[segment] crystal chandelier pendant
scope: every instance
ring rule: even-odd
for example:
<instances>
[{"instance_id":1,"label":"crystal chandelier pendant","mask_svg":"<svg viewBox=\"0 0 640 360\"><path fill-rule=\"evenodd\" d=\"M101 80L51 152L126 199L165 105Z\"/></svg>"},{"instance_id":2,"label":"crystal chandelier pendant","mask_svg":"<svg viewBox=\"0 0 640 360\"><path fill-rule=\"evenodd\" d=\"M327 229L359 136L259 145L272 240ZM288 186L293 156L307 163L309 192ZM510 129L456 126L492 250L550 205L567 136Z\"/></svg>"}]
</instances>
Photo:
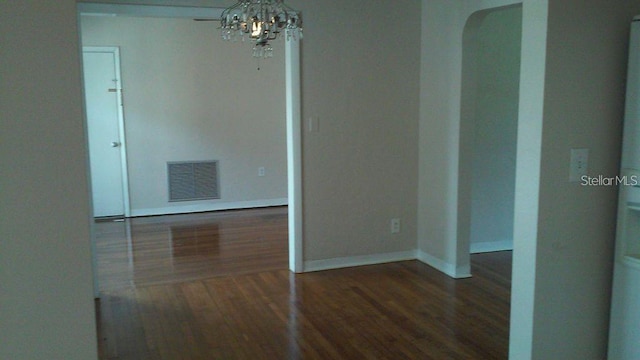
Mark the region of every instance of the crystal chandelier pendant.
<instances>
[{"instance_id":1,"label":"crystal chandelier pendant","mask_svg":"<svg viewBox=\"0 0 640 360\"><path fill-rule=\"evenodd\" d=\"M233 41L244 40L246 35L255 42L252 53L255 58L268 58L273 57L273 49L270 42L277 39L283 31L288 39L301 37L302 31L302 23L299 12L285 5L283 0L242 0L223 11L221 17L221 36L224 41Z\"/></svg>"},{"instance_id":2,"label":"crystal chandelier pendant","mask_svg":"<svg viewBox=\"0 0 640 360\"><path fill-rule=\"evenodd\" d=\"M272 58L273 56L273 47L269 44L263 45L257 44L252 48L252 53L253 57L258 58Z\"/></svg>"}]
</instances>

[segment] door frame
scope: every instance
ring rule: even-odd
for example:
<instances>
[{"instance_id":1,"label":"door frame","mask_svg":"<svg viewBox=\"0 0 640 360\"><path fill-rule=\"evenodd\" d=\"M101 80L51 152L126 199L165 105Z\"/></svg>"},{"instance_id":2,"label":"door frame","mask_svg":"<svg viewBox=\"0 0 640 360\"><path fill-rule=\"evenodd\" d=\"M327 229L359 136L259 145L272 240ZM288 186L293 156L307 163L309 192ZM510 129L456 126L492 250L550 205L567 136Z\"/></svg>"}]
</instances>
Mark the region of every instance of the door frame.
<instances>
[{"instance_id":1,"label":"door frame","mask_svg":"<svg viewBox=\"0 0 640 360\"><path fill-rule=\"evenodd\" d=\"M289 270L298 273L304 272L303 249L303 225L302 164L302 153L301 98L300 46L300 34L296 32L297 36L287 37L285 43L285 65L286 121L287 151L288 219Z\"/></svg>"},{"instance_id":2,"label":"door frame","mask_svg":"<svg viewBox=\"0 0 640 360\"><path fill-rule=\"evenodd\" d=\"M122 79L120 67L120 51L118 46L82 46L82 53L107 53L112 54L114 61L114 67L117 97L116 96L117 110L118 134L120 145L122 191L123 201L123 214L126 218L130 216L130 206L128 178L127 154L123 105L123 94ZM84 79L83 81L83 89L84 87ZM86 140L91 142L91 139Z\"/></svg>"}]
</instances>

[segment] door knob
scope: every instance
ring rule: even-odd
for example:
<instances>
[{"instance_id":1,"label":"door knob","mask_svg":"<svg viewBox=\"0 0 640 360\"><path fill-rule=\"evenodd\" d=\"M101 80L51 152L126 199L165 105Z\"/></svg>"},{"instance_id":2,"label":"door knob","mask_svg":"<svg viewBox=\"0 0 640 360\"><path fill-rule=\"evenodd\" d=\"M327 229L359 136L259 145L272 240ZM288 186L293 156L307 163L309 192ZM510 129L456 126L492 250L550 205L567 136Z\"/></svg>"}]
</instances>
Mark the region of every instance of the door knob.
<instances>
[{"instance_id":1,"label":"door knob","mask_svg":"<svg viewBox=\"0 0 640 360\"><path fill-rule=\"evenodd\" d=\"M115 141L111 143L111 147L115 148L120 146L122 144L119 142L115 142Z\"/></svg>"}]
</instances>

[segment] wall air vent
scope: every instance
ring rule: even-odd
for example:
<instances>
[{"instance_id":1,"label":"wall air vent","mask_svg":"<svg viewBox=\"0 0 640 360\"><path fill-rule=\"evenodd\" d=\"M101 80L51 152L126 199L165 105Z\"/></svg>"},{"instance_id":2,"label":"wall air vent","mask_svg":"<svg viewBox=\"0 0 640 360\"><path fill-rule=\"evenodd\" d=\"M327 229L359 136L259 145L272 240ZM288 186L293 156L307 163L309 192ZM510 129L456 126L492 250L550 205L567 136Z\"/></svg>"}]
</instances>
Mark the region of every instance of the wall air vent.
<instances>
[{"instance_id":1,"label":"wall air vent","mask_svg":"<svg viewBox=\"0 0 640 360\"><path fill-rule=\"evenodd\" d=\"M170 202L212 199L220 199L218 161L201 161L199 162L167 162L167 168L168 176L169 198Z\"/></svg>"}]
</instances>

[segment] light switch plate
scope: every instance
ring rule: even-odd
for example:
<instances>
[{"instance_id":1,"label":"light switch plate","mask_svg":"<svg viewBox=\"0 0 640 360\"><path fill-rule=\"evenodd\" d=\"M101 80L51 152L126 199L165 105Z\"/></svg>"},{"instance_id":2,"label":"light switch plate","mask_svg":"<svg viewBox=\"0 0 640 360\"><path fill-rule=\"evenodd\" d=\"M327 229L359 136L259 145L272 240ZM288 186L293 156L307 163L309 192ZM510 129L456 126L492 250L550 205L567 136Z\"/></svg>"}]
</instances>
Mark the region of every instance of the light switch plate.
<instances>
[{"instance_id":1,"label":"light switch plate","mask_svg":"<svg viewBox=\"0 0 640 360\"><path fill-rule=\"evenodd\" d=\"M395 218L391 219L391 233L394 234L400 233L401 229L401 223L399 218Z\"/></svg>"},{"instance_id":2,"label":"light switch plate","mask_svg":"<svg viewBox=\"0 0 640 360\"><path fill-rule=\"evenodd\" d=\"M319 117L316 115L308 118L308 131L311 133L315 133L319 132Z\"/></svg>"},{"instance_id":3,"label":"light switch plate","mask_svg":"<svg viewBox=\"0 0 640 360\"><path fill-rule=\"evenodd\" d=\"M583 176L586 176L588 171L588 156L589 150L585 148L579 149L571 149L570 160L570 167L569 182L579 182Z\"/></svg>"}]
</instances>

